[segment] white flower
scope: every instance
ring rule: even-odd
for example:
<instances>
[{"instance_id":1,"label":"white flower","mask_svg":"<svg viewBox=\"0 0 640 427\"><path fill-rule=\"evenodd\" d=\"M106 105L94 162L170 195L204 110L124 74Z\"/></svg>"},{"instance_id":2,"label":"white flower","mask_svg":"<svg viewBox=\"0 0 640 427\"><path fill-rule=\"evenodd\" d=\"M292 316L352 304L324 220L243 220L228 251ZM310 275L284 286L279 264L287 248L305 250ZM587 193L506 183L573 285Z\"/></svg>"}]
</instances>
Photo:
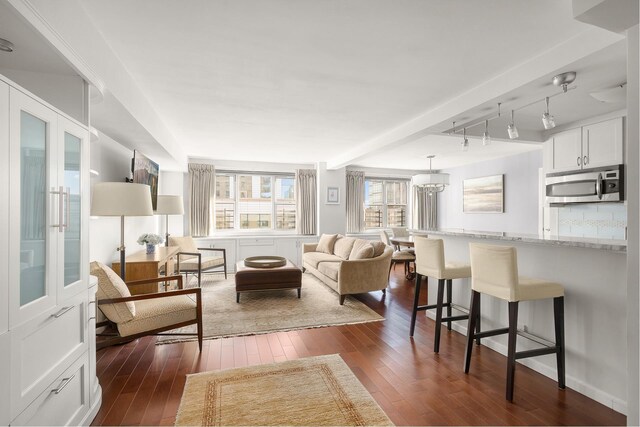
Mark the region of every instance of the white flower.
<instances>
[{"instance_id":1,"label":"white flower","mask_svg":"<svg viewBox=\"0 0 640 427\"><path fill-rule=\"evenodd\" d=\"M147 233L143 234L138 238L137 243L141 245L150 244L155 245L159 244L163 242L163 239L160 235L152 233Z\"/></svg>"}]
</instances>

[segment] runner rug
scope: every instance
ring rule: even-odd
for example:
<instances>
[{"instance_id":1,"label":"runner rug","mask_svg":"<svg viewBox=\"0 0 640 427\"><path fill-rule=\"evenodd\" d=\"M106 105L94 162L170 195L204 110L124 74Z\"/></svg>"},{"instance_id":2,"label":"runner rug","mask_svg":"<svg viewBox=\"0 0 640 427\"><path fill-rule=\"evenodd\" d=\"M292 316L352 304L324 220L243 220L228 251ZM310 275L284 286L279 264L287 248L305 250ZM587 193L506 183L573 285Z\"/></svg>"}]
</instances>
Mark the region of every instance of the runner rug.
<instances>
[{"instance_id":1,"label":"runner rug","mask_svg":"<svg viewBox=\"0 0 640 427\"><path fill-rule=\"evenodd\" d=\"M176 420L176 425L233 426L388 426L393 424L338 354L334 354L265 365L188 375Z\"/></svg>"},{"instance_id":2,"label":"runner rug","mask_svg":"<svg viewBox=\"0 0 640 427\"><path fill-rule=\"evenodd\" d=\"M235 284L233 274L226 280L218 274L204 276L202 286L203 310L203 335L205 339L258 334L273 332L319 327L362 323L385 320L385 319L363 303L351 296L346 297L344 305L339 305L339 295L309 273L302 275L302 285L301 298L297 299L297 290L286 290L242 293L240 303L236 303ZM160 336L156 339L158 344L195 340L197 337ZM171 332L196 332L196 325L191 325ZM375 292L381 296L382 292Z\"/></svg>"}]
</instances>

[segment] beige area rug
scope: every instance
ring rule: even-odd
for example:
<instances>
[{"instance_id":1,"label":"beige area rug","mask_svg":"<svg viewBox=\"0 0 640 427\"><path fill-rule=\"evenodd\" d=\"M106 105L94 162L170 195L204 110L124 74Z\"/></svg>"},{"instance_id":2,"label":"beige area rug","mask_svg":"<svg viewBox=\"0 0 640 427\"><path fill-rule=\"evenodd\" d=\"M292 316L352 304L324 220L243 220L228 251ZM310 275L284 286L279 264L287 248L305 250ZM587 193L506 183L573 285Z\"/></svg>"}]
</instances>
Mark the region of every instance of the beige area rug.
<instances>
[{"instance_id":1,"label":"beige area rug","mask_svg":"<svg viewBox=\"0 0 640 427\"><path fill-rule=\"evenodd\" d=\"M176 420L176 425L229 426L276 426L280 425L301 426L386 426L394 425L338 354L334 354L265 365L188 375Z\"/></svg>"},{"instance_id":2,"label":"beige area rug","mask_svg":"<svg viewBox=\"0 0 640 427\"><path fill-rule=\"evenodd\" d=\"M286 290L242 293L240 303L236 303L235 281L232 274L226 281L219 275L208 275L202 284L203 310L203 334L205 339L256 334L319 327L380 321L385 319L356 298L348 296L343 306L339 305L339 295L310 274L303 274L301 298L297 299L297 290ZM197 337L159 336L156 343L161 344L184 341L193 341ZM196 332L196 325L191 325L171 332ZM192 279L191 284L197 283Z\"/></svg>"}]
</instances>

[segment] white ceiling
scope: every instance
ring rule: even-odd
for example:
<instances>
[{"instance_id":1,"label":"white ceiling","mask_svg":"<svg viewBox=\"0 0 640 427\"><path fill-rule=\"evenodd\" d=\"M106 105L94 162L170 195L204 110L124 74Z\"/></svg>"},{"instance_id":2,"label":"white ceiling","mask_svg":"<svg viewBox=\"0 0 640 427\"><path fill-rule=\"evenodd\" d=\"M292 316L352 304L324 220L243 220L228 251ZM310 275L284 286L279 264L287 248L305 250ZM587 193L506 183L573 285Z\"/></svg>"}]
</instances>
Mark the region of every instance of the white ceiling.
<instances>
[{"instance_id":1,"label":"white ceiling","mask_svg":"<svg viewBox=\"0 0 640 427\"><path fill-rule=\"evenodd\" d=\"M81 5L188 155L223 159L304 162L328 161L338 153L373 138L449 100L583 32L591 26L572 20L571 0L486 0L481 2L465 0L396 1L382 0L343 0L323 1L301 0L192 0L188 2L176 0L83 0ZM396 168L414 168L394 151L374 154L367 163ZM491 146L496 155L532 149L510 143ZM460 154L447 153L441 152L461 163ZM408 157L414 150L405 146Z\"/></svg>"}]
</instances>

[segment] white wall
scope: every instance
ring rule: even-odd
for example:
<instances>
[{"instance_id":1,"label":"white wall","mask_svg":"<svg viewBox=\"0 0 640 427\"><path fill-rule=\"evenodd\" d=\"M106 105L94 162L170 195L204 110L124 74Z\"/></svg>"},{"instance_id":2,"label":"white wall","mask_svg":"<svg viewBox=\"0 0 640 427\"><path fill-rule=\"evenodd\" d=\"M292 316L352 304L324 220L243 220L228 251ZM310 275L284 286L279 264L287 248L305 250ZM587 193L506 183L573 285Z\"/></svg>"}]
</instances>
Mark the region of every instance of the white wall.
<instances>
[{"instance_id":1,"label":"white wall","mask_svg":"<svg viewBox=\"0 0 640 427\"><path fill-rule=\"evenodd\" d=\"M91 181L92 185L98 182L122 182L130 176L130 167L133 154L131 150L127 149L101 132L99 141L91 143L91 169L100 172L98 177L92 176ZM119 257L118 248L120 244L120 217L91 217L89 225L89 253L91 261L99 261L108 265ZM154 216L148 217L125 217L125 239L126 253L130 254L145 249L135 241L142 233L158 233L158 218Z\"/></svg>"},{"instance_id":2,"label":"white wall","mask_svg":"<svg viewBox=\"0 0 640 427\"><path fill-rule=\"evenodd\" d=\"M183 195L184 191L184 186L185 174L182 172L164 172L160 171L158 186L158 195ZM166 218L168 218L169 234L173 236L184 236L184 224L183 220L186 215L172 215L168 216L162 215L157 219L159 220L160 234L164 236L166 229ZM188 211L185 205L185 213Z\"/></svg>"},{"instance_id":3,"label":"white wall","mask_svg":"<svg viewBox=\"0 0 640 427\"><path fill-rule=\"evenodd\" d=\"M317 167L318 181L318 234L337 234L345 234L346 230L346 205L345 201L346 193L346 168L342 168L334 170L327 170L326 162L320 162ZM326 204L327 187L339 187L339 204Z\"/></svg>"},{"instance_id":4,"label":"white wall","mask_svg":"<svg viewBox=\"0 0 640 427\"><path fill-rule=\"evenodd\" d=\"M533 234L538 234L538 169L542 167L542 151L540 150L455 168L447 169L442 171L450 174L450 184L443 192L438 195L438 227L483 231L511 232ZM488 214L463 214L463 179L504 174L504 192L505 208L504 213Z\"/></svg>"}]
</instances>

